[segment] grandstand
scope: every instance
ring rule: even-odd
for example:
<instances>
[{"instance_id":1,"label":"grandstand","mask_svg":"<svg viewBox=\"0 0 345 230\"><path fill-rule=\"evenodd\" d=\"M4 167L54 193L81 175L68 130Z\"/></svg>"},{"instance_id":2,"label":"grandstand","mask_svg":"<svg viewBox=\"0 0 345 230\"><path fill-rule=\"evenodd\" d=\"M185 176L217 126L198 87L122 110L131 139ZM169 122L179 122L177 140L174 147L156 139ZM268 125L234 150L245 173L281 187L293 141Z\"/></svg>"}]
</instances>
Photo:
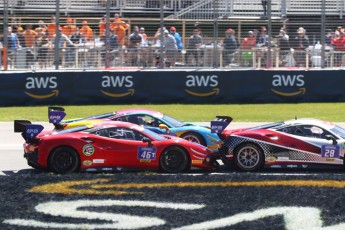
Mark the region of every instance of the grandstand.
<instances>
[{"instance_id":1,"label":"grandstand","mask_svg":"<svg viewBox=\"0 0 345 230\"><path fill-rule=\"evenodd\" d=\"M164 0L164 14L166 18L185 19L212 19L216 17L260 17L262 13L261 1L255 0ZM285 16L292 17L310 15L320 15L321 11L320 7L323 0L271 0L272 16L276 17ZM159 0L110 0L110 11L115 12L119 12L126 17L159 17L160 9ZM50 14L56 11L56 0L4 0L0 2L0 10L2 11L4 7L4 1L8 2L9 11L11 15L21 16L26 15L38 15ZM60 4L60 13L66 15L101 16L106 10L106 0L59 0ZM329 16L338 16L342 18L345 12L345 4L343 0L326 0L326 14Z\"/></svg>"}]
</instances>

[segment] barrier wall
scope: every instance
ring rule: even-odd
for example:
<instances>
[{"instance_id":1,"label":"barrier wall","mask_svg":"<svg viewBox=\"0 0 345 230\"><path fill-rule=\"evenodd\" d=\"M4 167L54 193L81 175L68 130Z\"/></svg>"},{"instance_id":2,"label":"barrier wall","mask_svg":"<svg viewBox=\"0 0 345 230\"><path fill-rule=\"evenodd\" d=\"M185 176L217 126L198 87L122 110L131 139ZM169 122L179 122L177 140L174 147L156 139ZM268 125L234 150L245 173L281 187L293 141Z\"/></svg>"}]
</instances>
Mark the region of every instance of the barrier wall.
<instances>
[{"instance_id":1,"label":"barrier wall","mask_svg":"<svg viewBox=\"0 0 345 230\"><path fill-rule=\"evenodd\" d=\"M0 106L42 105L75 105L108 104L129 104L136 103L140 104L151 103L196 103L290 103L313 102L345 102L345 70L312 70L308 71L302 70L266 70L220 71L216 70L204 71L186 71L158 70L154 71L113 71L91 72L40 72L0 73Z\"/></svg>"}]
</instances>

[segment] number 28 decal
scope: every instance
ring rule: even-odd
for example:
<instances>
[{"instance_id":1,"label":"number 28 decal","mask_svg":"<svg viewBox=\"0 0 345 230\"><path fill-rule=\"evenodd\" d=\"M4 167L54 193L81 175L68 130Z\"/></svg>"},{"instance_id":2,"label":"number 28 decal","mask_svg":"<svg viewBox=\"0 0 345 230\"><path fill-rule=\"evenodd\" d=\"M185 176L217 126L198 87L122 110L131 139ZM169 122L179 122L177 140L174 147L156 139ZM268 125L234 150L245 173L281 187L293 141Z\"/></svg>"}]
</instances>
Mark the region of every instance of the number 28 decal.
<instances>
[{"instance_id":1,"label":"number 28 decal","mask_svg":"<svg viewBox=\"0 0 345 230\"><path fill-rule=\"evenodd\" d=\"M324 145L323 147L322 145L321 153L321 157L326 158L339 158L340 154L340 148L339 146L329 145Z\"/></svg>"}]
</instances>

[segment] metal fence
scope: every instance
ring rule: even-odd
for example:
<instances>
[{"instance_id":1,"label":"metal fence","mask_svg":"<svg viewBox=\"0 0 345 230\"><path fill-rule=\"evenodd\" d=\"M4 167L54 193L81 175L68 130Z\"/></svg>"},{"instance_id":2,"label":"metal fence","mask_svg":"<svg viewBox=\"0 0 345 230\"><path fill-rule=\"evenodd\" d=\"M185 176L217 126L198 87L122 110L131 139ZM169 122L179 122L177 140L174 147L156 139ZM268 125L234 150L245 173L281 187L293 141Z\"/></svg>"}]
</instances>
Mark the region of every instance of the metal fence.
<instances>
[{"instance_id":1,"label":"metal fence","mask_svg":"<svg viewBox=\"0 0 345 230\"><path fill-rule=\"evenodd\" d=\"M302 2L294 0L272 0L265 15L260 0L232 0L228 1L214 0L200 0L196 1L172 0L168 1L92 0L3 0L0 5L3 9L1 41L0 47L1 51L0 65L2 70L81 69L102 69L132 67L143 68L255 68L277 67L318 68L322 67L333 68L345 67L345 33L343 27L342 15L345 9L344 0L306 0ZM128 12L152 15L154 11L156 17L130 17ZM178 33L183 47L174 46L176 33ZM115 14L120 17L115 19Z\"/></svg>"}]
</instances>

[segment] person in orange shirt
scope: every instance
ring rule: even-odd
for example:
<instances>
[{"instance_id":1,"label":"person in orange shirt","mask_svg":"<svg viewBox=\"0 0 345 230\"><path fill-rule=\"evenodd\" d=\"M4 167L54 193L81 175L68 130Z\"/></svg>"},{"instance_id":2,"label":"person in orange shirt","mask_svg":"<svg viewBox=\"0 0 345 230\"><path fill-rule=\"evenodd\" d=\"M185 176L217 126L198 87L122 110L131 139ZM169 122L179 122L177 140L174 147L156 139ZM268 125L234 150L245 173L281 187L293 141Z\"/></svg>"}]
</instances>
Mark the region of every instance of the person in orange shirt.
<instances>
[{"instance_id":1,"label":"person in orange shirt","mask_svg":"<svg viewBox=\"0 0 345 230\"><path fill-rule=\"evenodd\" d=\"M129 24L128 24L120 18L120 15L116 13L115 15L114 13L114 21L111 26L111 29L117 26L121 26L127 30L129 29Z\"/></svg>"},{"instance_id":2,"label":"person in orange shirt","mask_svg":"<svg viewBox=\"0 0 345 230\"><path fill-rule=\"evenodd\" d=\"M113 28L114 34L116 34L118 38L118 44L122 46L125 44L125 39L124 39L126 35L126 31L124 27L120 26L115 27Z\"/></svg>"},{"instance_id":3,"label":"person in orange shirt","mask_svg":"<svg viewBox=\"0 0 345 230\"><path fill-rule=\"evenodd\" d=\"M85 36L88 41L92 41L94 38L93 30L88 26L88 22L85 20L83 20L82 23L82 27L80 29L80 33L81 33Z\"/></svg>"},{"instance_id":4,"label":"person in orange shirt","mask_svg":"<svg viewBox=\"0 0 345 230\"><path fill-rule=\"evenodd\" d=\"M100 36L105 36L106 26L106 15L104 15L103 18L102 17L99 23L99 36L102 37Z\"/></svg>"},{"instance_id":5,"label":"person in orange shirt","mask_svg":"<svg viewBox=\"0 0 345 230\"><path fill-rule=\"evenodd\" d=\"M25 39L25 45L27 48L31 48L34 47L35 43L35 40L38 35L38 33L33 30L32 31L32 26L33 25L29 24L26 27L26 29L23 33L23 35Z\"/></svg>"},{"instance_id":6,"label":"person in orange shirt","mask_svg":"<svg viewBox=\"0 0 345 230\"><path fill-rule=\"evenodd\" d=\"M67 18L66 21L67 24L64 27L63 25L62 32L62 33L66 35L69 39L73 33L74 34L76 30L76 27L77 26L73 25L73 19L71 18Z\"/></svg>"},{"instance_id":7,"label":"person in orange shirt","mask_svg":"<svg viewBox=\"0 0 345 230\"><path fill-rule=\"evenodd\" d=\"M49 39L53 39L52 38L56 32L56 18L53 14L53 16L51 16L51 23L47 25L48 35Z\"/></svg>"}]
</instances>

